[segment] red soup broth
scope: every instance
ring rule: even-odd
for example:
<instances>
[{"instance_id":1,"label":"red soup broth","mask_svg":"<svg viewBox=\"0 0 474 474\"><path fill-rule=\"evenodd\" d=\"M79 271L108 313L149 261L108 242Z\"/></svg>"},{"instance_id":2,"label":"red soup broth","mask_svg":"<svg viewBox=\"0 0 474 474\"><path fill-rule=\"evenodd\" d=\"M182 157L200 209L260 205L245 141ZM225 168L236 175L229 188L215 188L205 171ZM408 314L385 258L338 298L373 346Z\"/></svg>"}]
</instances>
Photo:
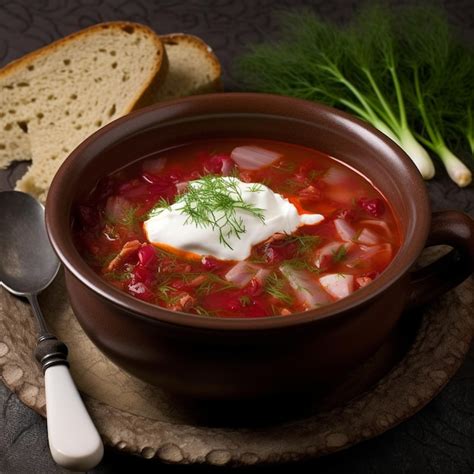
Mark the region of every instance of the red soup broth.
<instances>
[{"instance_id":1,"label":"red soup broth","mask_svg":"<svg viewBox=\"0 0 474 474\"><path fill-rule=\"evenodd\" d=\"M107 282L139 299L171 310L215 317L260 317L291 314L319 307L341 299L369 284L385 270L399 249L401 240L396 218L388 202L364 177L326 154L302 146L261 139L218 139L194 142L162 151L139 160L100 180L86 200L75 208L74 236L79 251L88 264ZM246 183L261 183L290 201L300 213L318 213L325 217L320 224L299 226L293 234L277 233L252 247L251 255L244 261L219 260L212 255L189 254L170 246L150 245L142 227L150 211L160 202L173 203L186 189L187 183L207 175L230 175ZM257 169L246 169L231 158L234 148L243 147L256 147L281 155L269 164Z\"/></svg>"}]
</instances>

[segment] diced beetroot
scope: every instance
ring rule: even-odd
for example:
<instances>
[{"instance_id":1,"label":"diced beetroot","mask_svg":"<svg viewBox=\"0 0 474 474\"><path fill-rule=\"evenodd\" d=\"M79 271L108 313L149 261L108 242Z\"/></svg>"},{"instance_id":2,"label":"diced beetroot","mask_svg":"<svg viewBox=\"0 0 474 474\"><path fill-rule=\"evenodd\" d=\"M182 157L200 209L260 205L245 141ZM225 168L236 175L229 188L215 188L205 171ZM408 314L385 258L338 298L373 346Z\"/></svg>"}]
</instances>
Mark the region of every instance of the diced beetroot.
<instances>
[{"instance_id":1,"label":"diced beetroot","mask_svg":"<svg viewBox=\"0 0 474 474\"><path fill-rule=\"evenodd\" d=\"M293 258L297 255L298 247L296 243L283 239L280 240L274 240L264 246L264 257L268 263L279 263L285 260Z\"/></svg>"},{"instance_id":2,"label":"diced beetroot","mask_svg":"<svg viewBox=\"0 0 474 474\"><path fill-rule=\"evenodd\" d=\"M223 158L221 172L223 176L227 176L231 175L233 170L234 170L235 164L233 160L229 157L228 158L227 156Z\"/></svg>"},{"instance_id":3,"label":"diced beetroot","mask_svg":"<svg viewBox=\"0 0 474 474\"><path fill-rule=\"evenodd\" d=\"M369 214L375 217L380 217L384 214L385 210L385 206L383 201L379 198L370 199L364 198L360 198L358 201L358 205L365 211Z\"/></svg>"},{"instance_id":4,"label":"diced beetroot","mask_svg":"<svg viewBox=\"0 0 474 474\"><path fill-rule=\"evenodd\" d=\"M262 294L263 290L264 280L262 282L259 276L260 271L261 272L266 272L271 273L269 272L271 271L262 269L257 272L257 273L254 278L251 279L249 283L244 289L244 293L248 295L255 296Z\"/></svg>"},{"instance_id":5,"label":"diced beetroot","mask_svg":"<svg viewBox=\"0 0 474 474\"><path fill-rule=\"evenodd\" d=\"M209 271L212 271L219 268L221 265L219 261L211 256L203 256L201 260L201 262L204 268Z\"/></svg>"},{"instance_id":6,"label":"diced beetroot","mask_svg":"<svg viewBox=\"0 0 474 474\"><path fill-rule=\"evenodd\" d=\"M154 300L154 296L152 291L144 284L140 282L136 283L133 283L129 285L128 286L128 291L134 296L144 301L150 302Z\"/></svg>"},{"instance_id":7,"label":"diced beetroot","mask_svg":"<svg viewBox=\"0 0 474 474\"><path fill-rule=\"evenodd\" d=\"M152 285L153 279L153 273L150 269L145 266L141 264L137 264L134 268L132 272L132 284L138 283L142 283L148 286Z\"/></svg>"},{"instance_id":8,"label":"diced beetroot","mask_svg":"<svg viewBox=\"0 0 474 474\"><path fill-rule=\"evenodd\" d=\"M140 262L142 266L148 267L153 266L157 261L156 253L154 248L152 245L146 244L145 243L138 251L138 257Z\"/></svg>"},{"instance_id":9,"label":"diced beetroot","mask_svg":"<svg viewBox=\"0 0 474 474\"><path fill-rule=\"evenodd\" d=\"M234 165L233 161L229 155L222 154L219 154L208 157L205 161L204 164L204 171L208 173L219 175L228 175L232 169Z\"/></svg>"},{"instance_id":10,"label":"diced beetroot","mask_svg":"<svg viewBox=\"0 0 474 474\"><path fill-rule=\"evenodd\" d=\"M355 235L356 233L355 229L345 220L341 219L335 219L334 222L334 226L335 224L336 231L341 239L341 240L346 241L351 241Z\"/></svg>"},{"instance_id":11,"label":"diced beetroot","mask_svg":"<svg viewBox=\"0 0 474 474\"><path fill-rule=\"evenodd\" d=\"M219 155L215 155L210 157L209 157L205 163L204 164L204 171L208 173L216 174L221 174L222 168L222 157Z\"/></svg>"},{"instance_id":12,"label":"diced beetroot","mask_svg":"<svg viewBox=\"0 0 474 474\"><path fill-rule=\"evenodd\" d=\"M333 298L340 299L345 297L352 293L354 289L354 279L353 275L347 274L328 274L318 279L321 285Z\"/></svg>"},{"instance_id":13,"label":"diced beetroot","mask_svg":"<svg viewBox=\"0 0 474 474\"><path fill-rule=\"evenodd\" d=\"M176 184L180 180L175 176L169 176L165 178L157 176L150 178L153 182L139 183L141 182L136 183L132 186L121 188L120 191L121 195L125 198L133 200L139 200L143 199L147 201L152 201L156 202L162 198L173 199L177 192Z\"/></svg>"},{"instance_id":14,"label":"diced beetroot","mask_svg":"<svg viewBox=\"0 0 474 474\"><path fill-rule=\"evenodd\" d=\"M373 232L365 228L360 232L360 233L357 238L357 242L369 246L376 245L380 243L380 239L378 235L377 235Z\"/></svg>"}]
</instances>

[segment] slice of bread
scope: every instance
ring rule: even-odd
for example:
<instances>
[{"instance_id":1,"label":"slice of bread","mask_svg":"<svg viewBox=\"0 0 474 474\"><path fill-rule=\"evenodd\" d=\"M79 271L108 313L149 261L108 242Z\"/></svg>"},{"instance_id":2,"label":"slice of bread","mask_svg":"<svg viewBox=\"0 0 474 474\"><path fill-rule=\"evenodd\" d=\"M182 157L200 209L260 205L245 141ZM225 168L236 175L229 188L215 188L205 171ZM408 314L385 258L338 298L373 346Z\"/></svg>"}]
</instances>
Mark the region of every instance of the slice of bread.
<instances>
[{"instance_id":1,"label":"slice of bread","mask_svg":"<svg viewBox=\"0 0 474 474\"><path fill-rule=\"evenodd\" d=\"M152 101L167 72L166 54L160 38L149 27L129 22L111 22L93 26L64 38L9 64L0 71L0 168L8 165L11 161L32 159L32 165L17 184L17 188L35 195L43 199L53 177L60 165L72 150L89 135L108 122Z\"/></svg>"},{"instance_id":2,"label":"slice of bread","mask_svg":"<svg viewBox=\"0 0 474 474\"><path fill-rule=\"evenodd\" d=\"M220 63L210 47L198 37L186 34L178 33L173 34L159 36L165 47L169 63L169 67L168 72L163 83L159 88L154 100L159 101L203 93L214 92L222 90L221 77L222 72Z\"/></svg>"}]
</instances>

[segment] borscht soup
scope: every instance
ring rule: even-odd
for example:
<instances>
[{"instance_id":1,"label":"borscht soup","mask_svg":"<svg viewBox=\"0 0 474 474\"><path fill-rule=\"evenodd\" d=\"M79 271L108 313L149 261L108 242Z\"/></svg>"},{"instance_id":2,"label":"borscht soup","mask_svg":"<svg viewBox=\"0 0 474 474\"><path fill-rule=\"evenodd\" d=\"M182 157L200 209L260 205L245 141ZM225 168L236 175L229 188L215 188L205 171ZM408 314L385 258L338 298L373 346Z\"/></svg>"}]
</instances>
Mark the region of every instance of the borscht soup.
<instances>
[{"instance_id":1,"label":"borscht soup","mask_svg":"<svg viewBox=\"0 0 474 474\"><path fill-rule=\"evenodd\" d=\"M323 306L339 300L368 285L381 274L393 259L401 244L401 235L390 205L376 188L360 174L325 154L302 146L261 139L216 139L193 142L149 155L101 179L91 193L74 210L73 228L76 245L84 259L104 280L136 298L171 310L215 317L245 317L285 316Z\"/></svg>"}]
</instances>

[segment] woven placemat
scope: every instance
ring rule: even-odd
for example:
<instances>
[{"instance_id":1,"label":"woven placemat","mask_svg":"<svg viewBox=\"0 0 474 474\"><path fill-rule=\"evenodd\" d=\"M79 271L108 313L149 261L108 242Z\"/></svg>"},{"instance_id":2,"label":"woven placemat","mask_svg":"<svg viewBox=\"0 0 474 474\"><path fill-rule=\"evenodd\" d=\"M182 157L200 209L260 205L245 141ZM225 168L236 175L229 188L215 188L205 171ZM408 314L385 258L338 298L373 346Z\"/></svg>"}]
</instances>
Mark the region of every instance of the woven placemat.
<instances>
[{"instance_id":1,"label":"woven placemat","mask_svg":"<svg viewBox=\"0 0 474 474\"><path fill-rule=\"evenodd\" d=\"M51 328L70 348L71 371L105 443L120 450L150 458L155 457L170 463L206 463L214 465L244 465L283 462L313 458L345 448L380 434L414 414L433 398L456 371L468 350L474 331L474 282L472 278L437 300L423 311L421 324L406 354L370 391L331 409L318 409L309 414L265 425L249 427L207 426L192 412L196 407L177 402L158 389L128 375L102 355L82 331L68 304L63 280L60 276L41 297L41 303ZM45 416L44 378L32 355L35 343L34 321L29 306L1 289L0 294L0 371L4 382L28 406Z\"/></svg>"}]
</instances>

